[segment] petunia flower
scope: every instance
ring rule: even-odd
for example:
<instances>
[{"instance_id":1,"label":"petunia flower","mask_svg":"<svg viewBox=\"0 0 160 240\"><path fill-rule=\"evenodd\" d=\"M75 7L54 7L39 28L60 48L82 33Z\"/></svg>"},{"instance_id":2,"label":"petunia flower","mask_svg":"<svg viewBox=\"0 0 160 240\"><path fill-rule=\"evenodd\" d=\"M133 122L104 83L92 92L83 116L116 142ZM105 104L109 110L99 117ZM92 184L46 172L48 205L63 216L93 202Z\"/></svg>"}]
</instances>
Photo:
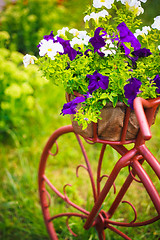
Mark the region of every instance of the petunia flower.
<instances>
[{"instance_id":1,"label":"petunia flower","mask_svg":"<svg viewBox=\"0 0 160 240\"><path fill-rule=\"evenodd\" d=\"M99 88L106 90L108 87L109 82L109 78L108 76L104 76L101 74L97 72L97 70L92 74L94 75L89 75L88 73L87 78L89 78L89 82L88 89L90 94L91 94L96 90Z\"/></svg>"},{"instance_id":2,"label":"petunia flower","mask_svg":"<svg viewBox=\"0 0 160 240\"><path fill-rule=\"evenodd\" d=\"M30 64L34 64L34 61L38 59L34 56L27 54L23 57L23 61L24 67L26 67Z\"/></svg>"},{"instance_id":3,"label":"petunia flower","mask_svg":"<svg viewBox=\"0 0 160 240\"><path fill-rule=\"evenodd\" d=\"M72 29L71 30L70 28L69 33L73 34L73 36L78 38L83 39L87 36L87 31L80 31L74 28Z\"/></svg>"},{"instance_id":4,"label":"petunia flower","mask_svg":"<svg viewBox=\"0 0 160 240\"><path fill-rule=\"evenodd\" d=\"M111 50L103 48L102 47L101 51L104 55L106 57L113 54L116 54L116 50L113 49Z\"/></svg>"},{"instance_id":5,"label":"petunia flower","mask_svg":"<svg viewBox=\"0 0 160 240\"><path fill-rule=\"evenodd\" d=\"M78 111L76 110L78 103L81 103L85 101L85 97L81 96L82 97L77 97L71 101L63 105L63 109L61 110L61 114L63 114L63 116L67 114L74 114Z\"/></svg>"},{"instance_id":6,"label":"petunia flower","mask_svg":"<svg viewBox=\"0 0 160 240\"><path fill-rule=\"evenodd\" d=\"M53 31L50 31L52 32L48 35L44 35L43 38L44 39L40 41L39 45L36 47L41 48L39 47L43 44L43 40L46 40L46 41L53 40L51 41L56 42L55 37L54 39ZM44 41L44 42L45 42L45 41Z\"/></svg>"},{"instance_id":7,"label":"petunia flower","mask_svg":"<svg viewBox=\"0 0 160 240\"><path fill-rule=\"evenodd\" d=\"M156 29L160 30L160 16L158 16L154 18L154 23L150 26L154 29Z\"/></svg>"},{"instance_id":8,"label":"petunia flower","mask_svg":"<svg viewBox=\"0 0 160 240\"><path fill-rule=\"evenodd\" d=\"M101 56L104 56L104 54L100 52L100 48L104 47L106 44L105 39L103 37L108 34L104 32L102 33L104 34L100 35L101 30L103 30L103 28L99 27L95 30L94 37L92 37L89 41L92 45L94 48L94 52L99 52L97 53Z\"/></svg>"},{"instance_id":9,"label":"petunia flower","mask_svg":"<svg viewBox=\"0 0 160 240\"><path fill-rule=\"evenodd\" d=\"M90 38L89 36L86 36L84 39L75 37L70 41L71 47L75 47L73 46L76 45L76 44L80 46L82 49L84 45L88 45Z\"/></svg>"},{"instance_id":10,"label":"petunia flower","mask_svg":"<svg viewBox=\"0 0 160 240\"><path fill-rule=\"evenodd\" d=\"M49 40L53 40L55 43L54 34L53 36L53 31L50 31L52 32L48 35L44 35L44 37L43 38L48 41Z\"/></svg>"},{"instance_id":11,"label":"petunia flower","mask_svg":"<svg viewBox=\"0 0 160 240\"><path fill-rule=\"evenodd\" d=\"M92 98L93 97L92 94L91 95L88 91L86 94L84 94L85 99Z\"/></svg>"},{"instance_id":12,"label":"petunia flower","mask_svg":"<svg viewBox=\"0 0 160 240\"><path fill-rule=\"evenodd\" d=\"M105 10L103 10L97 13L93 12L89 15L86 15L84 18L84 22L89 21L91 18L94 19L97 24L98 24L98 20L100 17L105 18L105 16L108 16L110 14Z\"/></svg>"},{"instance_id":13,"label":"petunia flower","mask_svg":"<svg viewBox=\"0 0 160 240\"><path fill-rule=\"evenodd\" d=\"M57 36L55 37L60 36L65 36L65 32L70 30L69 29L68 27L63 27L63 28L57 31Z\"/></svg>"},{"instance_id":14,"label":"petunia flower","mask_svg":"<svg viewBox=\"0 0 160 240\"><path fill-rule=\"evenodd\" d=\"M133 109L133 102L137 95L138 94L142 91L139 91L141 84L142 84L140 80L136 78L132 78L134 77L131 78L126 81L129 81L129 84L126 84L124 87L124 94L127 99L128 99L128 103L131 108Z\"/></svg>"},{"instance_id":15,"label":"petunia flower","mask_svg":"<svg viewBox=\"0 0 160 240\"><path fill-rule=\"evenodd\" d=\"M120 34L120 39L119 44L120 42L121 46L123 46L125 51L125 55L128 55L130 52L130 50L127 46L126 48L125 42L127 42L131 43L131 46L135 49L133 50L137 50L141 48L141 44L140 43L136 37L134 35L128 28L124 22L120 23L117 27L117 28Z\"/></svg>"},{"instance_id":16,"label":"petunia flower","mask_svg":"<svg viewBox=\"0 0 160 240\"><path fill-rule=\"evenodd\" d=\"M134 55L134 57L133 57L129 55L126 56L132 61L132 65L134 69L137 65L136 62L139 58L146 57L150 56L152 53L151 54L150 49L142 48L139 49L134 51L130 54Z\"/></svg>"},{"instance_id":17,"label":"petunia flower","mask_svg":"<svg viewBox=\"0 0 160 240\"><path fill-rule=\"evenodd\" d=\"M112 7L113 2L114 4L114 0L93 0L93 7L98 8L100 8L104 6L105 7L108 9L111 9Z\"/></svg>"},{"instance_id":18,"label":"petunia flower","mask_svg":"<svg viewBox=\"0 0 160 240\"><path fill-rule=\"evenodd\" d=\"M61 44L57 42L53 42L53 40L48 40L48 41L44 39L40 42L39 47L39 55L42 56L46 55L47 53L48 57L49 57L53 60L54 60L57 53L60 52L58 53L62 53L64 52L63 48Z\"/></svg>"},{"instance_id":19,"label":"petunia flower","mask_svg":"<svg viewBox=\"0 0 160 240\"><path fill-rule=\"evenodd\" d=\"M77 51L71 47L70 42L70 40L65 40L59 37L57 37L57 41L63 46L64 52L63 54L68 54L69 57L71 61L75 59L77 55Z\"/></svg>"},{"instance_id":20,"label":"petunia flower","mask_svg":"<svg viewBox=\"0 0 160 240\"><path fill-rule=\"evenodd\" d=\"M137 39L137 36L142 35L148 35L148 32L152 30L151 29L150 26L146 26L142 27L142 30L138 29L135 31L134 35Z\"/></svg>"},{"instance_id":21,"label":"petunia flower","mask_svg":"<svg viewBox=\"0 0 160 240\"><path fill-rule=\"evenodd\" d=\"M82 49L84 45L88 45L89 39L90 41L90 37L91 36L87 35L87 31L78 31L78 30L74 28L70 30L69 29L69 33L73 34L74 38L72 38L71 42L70 40L71 47L74 47L74 45L79 45Z\"/></svg>"},{"instance_id":22,"label":"petunia flower","mask_svg":"<svg viewBox=\"0 0 160 240\"><path fill-rule=\"evenodd\" d=\"M156 88L157 93L159 93L160 95L160 75L158 73L153 80L156 85L157 89Z\"/></svg>"},{"instance_id":23,"label":"petunia flower","mask_svg":"<svg viewBox=\"0 0 160 240\"><path fill-rule=\"evenodd\" d=\"M132 55L133 55L139 58L142 57L147 57L151 55L152 53L151 54L150 49L142 48L139 49L134 51L133 50Z\"/></svg>"},{"instance_id":24,"label":"petunia flower","mask_svg":"<svg viewBox=\"0 0 160 240\"><path fill-rule=\"evenodd\" d=\"M108 38L105 42L106 43L105 47L103 47L102 46L101 51L104 55L106 57L109 55L116 54L116 48L118 47L113 44L113 39Z\"/></svg>"},{"instance_id":25,"label":"petunia flower","mask_svg":"<svg viewBox=\"0 0 160 240\"><path fill-rule=\"evenodd\" d=\"M142 13L143 14L144 12L144 10L141 6L141 2L139 2L142 1L144 3L148 0L143 0L137 1L139 0L119 0L122 2L120 3L125 4L127 9L132 12L136 15L138 16ZM120 1L118 0L116 0L118 1Z\"/></svg>"},{"instance_id":26,"label":"petunia flower","mask_svg":"<svg viewBox=\"0 0 160 240\"><path fill-rule=\"evenodd\" d=\"M91 49L87 49L84 53L84 56L85 54L88 58L89 56L89 52L93 52L92 51Z\"/></svg>"}]
</instances>

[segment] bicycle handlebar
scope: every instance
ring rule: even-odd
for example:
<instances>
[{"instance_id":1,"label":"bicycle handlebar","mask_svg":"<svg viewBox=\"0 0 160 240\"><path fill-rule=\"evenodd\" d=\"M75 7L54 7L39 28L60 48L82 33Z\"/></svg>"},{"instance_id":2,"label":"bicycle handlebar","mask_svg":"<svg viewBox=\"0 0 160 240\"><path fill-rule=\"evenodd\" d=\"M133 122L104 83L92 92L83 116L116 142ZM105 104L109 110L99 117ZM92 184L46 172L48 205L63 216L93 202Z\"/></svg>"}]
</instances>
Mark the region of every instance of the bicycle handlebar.
<instances>
[{"instance_id":1,"label":"bicycle handlebar","mask_svg":"<svg viewBox=\"0 0 160 240\"><path fill-rule=\"evenodd\" d=\"M136 97L138 98L135 98L133 104L135 113L139 124L142 135L144 140L148 140L152 137L150 129L157 106L160 104L160 96L159 98L147 100L140 97ZM148 113L146 109L146 111L145 113L144 108L148 109Z\"/></svg>"}]
</instances>

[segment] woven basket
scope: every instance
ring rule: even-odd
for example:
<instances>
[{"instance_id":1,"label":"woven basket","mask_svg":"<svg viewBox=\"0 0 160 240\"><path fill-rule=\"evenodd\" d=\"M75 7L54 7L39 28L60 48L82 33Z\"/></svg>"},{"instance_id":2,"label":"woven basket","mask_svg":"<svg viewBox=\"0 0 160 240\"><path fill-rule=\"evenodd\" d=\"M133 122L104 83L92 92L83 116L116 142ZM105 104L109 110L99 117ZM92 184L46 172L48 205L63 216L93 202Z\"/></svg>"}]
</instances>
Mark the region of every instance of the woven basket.
<instances>
[{"instance_id":1,"label":"woven basket","mask_svg":"<svg viewBox=\"0 0 160 240\"><path fill-rule=\"evenodd\" d=\"M105 107L101 110L101 116L102 120L98 120L97 127L97 134L98 138L102 140L113 141L121 141L121 138L125 120L126 112L128 107L123 103L122 102L118 102L116 106L117 107L113 107L112 103L107 103ZM136 139L137 135L139 131L139 125L134 111L132 110L131 109L130 113L127 130L126 132L125 139L127 141ZM73 128L76 133L86 138L93 138L94 136L93 123L90 123L86 129L84 130L83 131L81 126L79 126L77 122L73 120L75 115L71 115L71 119ZM75 96L71 95L70 98L66 98L72 100ZM81 106L81 104L78 104L78 110ZM152 124L154 124L155 118L154 119Z\"/></svg>"}]
</instances>

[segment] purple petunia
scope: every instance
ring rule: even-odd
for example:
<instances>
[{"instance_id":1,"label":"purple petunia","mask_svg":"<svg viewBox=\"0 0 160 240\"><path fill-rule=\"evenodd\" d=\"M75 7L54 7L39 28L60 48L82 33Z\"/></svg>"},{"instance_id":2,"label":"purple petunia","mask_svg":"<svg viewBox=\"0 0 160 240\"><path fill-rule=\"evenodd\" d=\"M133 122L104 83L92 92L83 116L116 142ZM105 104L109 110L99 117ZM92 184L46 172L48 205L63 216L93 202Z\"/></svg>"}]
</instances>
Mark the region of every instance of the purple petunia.
<instances>
[{"instance_id":1,"label":"purple petunia","mask_svg":"<svg viewBox=\"0 0 160 240\"><path fill-rule=\"evenodd\" d=\"M91 52L91 49L88 49L84 52L84 56L85 54L88 58L89 56L89 54L87 53Z\"/></svg>"},{"instance_id":2,"label":"purple petunia","mask_svg":"<svg viewBox=\"0 0 160 240\"><path fill-rule=\"evenodd\" d=\"M143 57L147 57L151 55L152 53L151 54L150 49L142 48L139 49L134 51L130 54L134 55L134 57L128 56L130 55L126 56L132 61L132 66L135 67L136 67L136 62L139 58Z\"/></svg>"},{"instance_id":3,"label":"purple petunia","mask_svg":"<svg viewBox=\"0 0 160 240\"><path fill-rule=\"evenodd\" d=\"M61 50L60 54L62 55L64 54L68 54L68 55L71 61L75 59L77 55L78 54L82 55L82 53L78 51L77 51L71 47L70 42L70 40L65 40L59 37L58 36L56 41L54 38L53 31L51 31L50 35L46 35L42 38L44 38L37 47L40 49L41 46L43 46L44 42L48 41L47 42L53 41L53 43L57 43L61 44L64 50L63 53Z\"/></svg>"},{"instance_id":4,"label":"purple petunia","mask_svg":"<svg viewBox=\"0 0 160 240\"><path fill-rule=\"evenodd\" d=\"M124 22L120 23L117 27L117 28L120 34L120 41L119 41L122 47L124 47L125 53L125 55L128 55L130 53L130 49L127 47L126 47L124 43L127 42L131 43L131 46L135 49L133 50L137 50L141 48L141 44L140 43L136 37L134 35L128 28Z\"/></svg>"},{"instance_id":5,"label":"purple petunia","mask_svg":"<svg viewBox=\"0 0 160 240\"><path fill-rule=\"evenodd\" d=\"M56 40L54 38L53 31L50 31L52 32L48 35L44 35L43 38L48 41L49 40L53 40L55 43Z\"/></svg>"},{"instance_id":6,"label":"purple petunia","mask_svg":"<svg viewBox=\"0 0 160 240\"><path fill-rule=\"evenodd\" d=\"M108 87L109 82L109 78L108 76L104 76L101 74L97 72L97 70L92 74L94 75L87 75L87 78L89 78L89 82L88 89L90 94L93 94L91 93L99 88L106 90Z\"/></svg>"},{"instance_id":7,"label":"purple petunia","mask_svg":"<svg viewBox=\"0 0 160 240\"><path fill-rule=\"evenodd\" d=\"M139 58L142 57L147 57L151 55L152 53L151 54L150 49L142 48L139 49L134 51L133 50L132 55L134 55L134 56Z\"/></svg>"},{"instance_id":8,"label":"purple petunia","mask_svg":"<svg viewBox=\"0 0 160 240\"><path fill-rule=\"evenodd\" d=\"M125 93L124 91L125 96L128 100L128 103L133 110L133 102L137 95L138 94L142 91L139 91L141 84L142 84L140 80L136 78L133 78L133 77L129 79L128 78L129 84L126 84L124 87L124 89Z\"/></svg>"},{"instance_id":9,"label":"purple petunia","mask_svg":"<svg viewBox=\"0 0 160 240\"><path fill-rule=\"evenodd\" d=\"M98 52L98 54L102 57L105 55L101 52L100 51L99 49L102 47L104 47L106 45L105 41L103 37L108 33L104 32L102 33L104 34L100 35L100 31L104 29L100 27L99 27L95 30L94 37L92 37L89 41L92 45L94 48L94 52Z\"/></svg>"},{"instance_id":10,"label":"purple petunia","mask_svg":"<svg viewBox=\"0 0 160 240\"><path fill-rule=\"evenodd\" d=\"M63 109L61 110L61 114L63 114L63 116L67 114L75 114L76 112L76 110L78 103L81 103L85 101L85 97L81 96L82 97L77 97L71 101L63 105Z\"/></svg>"},{"instance_id":11,"label":"purple petunia","mask_svg":"<svg viewBox=\"0 0 160 240\"><path fill-rule=\"evenodd\" d=\"M64 54L68 54L69 57L71 61L75 59L77 55L77 51L71 47L70 42L70 40L65 40L59 37L57 37L57 41L62 45L64 50Z\"/></svg>"},{"instance_id":12,"label":"purple petunia","mask_svg":"<svg viewBox=\"0 0 160 240\"><path fill-rule=\"evenodd\" d=\"M44 35L43 37L46 41L53 40L53 42L57 42L56 41L54 38L53 31L50 31L52 32L48 35ZM42 44L42 40L39 45L36 46L39 48L40 48Z\"/></svg>"},{"instance_id":13,"label":"purple petunia","mask_svg":"<svg viewBox=\"0 0 160 240\"><path fill-rule=\"evenodd\" d=\"M153 80L156 85L157 89L156 90L159 95L160 93L160 77L158 73Z\"/></svg>"}]
</instances>

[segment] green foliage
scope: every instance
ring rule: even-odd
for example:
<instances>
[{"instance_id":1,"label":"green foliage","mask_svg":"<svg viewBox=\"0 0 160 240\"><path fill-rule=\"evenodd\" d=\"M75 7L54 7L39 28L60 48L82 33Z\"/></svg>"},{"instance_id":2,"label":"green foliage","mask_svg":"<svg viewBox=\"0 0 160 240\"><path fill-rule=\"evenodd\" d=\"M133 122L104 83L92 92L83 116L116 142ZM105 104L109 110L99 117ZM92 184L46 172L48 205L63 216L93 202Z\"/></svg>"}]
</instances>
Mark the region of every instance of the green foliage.
<instances>
[{"instance_id":1,"label":"green foliage","mask_svg":"<svg viewBox=\"0 0 160 240\"><path fill-rule=\"evenodd\" d=\"M23 56L21 53L15 52L11 52L8 50L0 47L0 56L1 54L0 63L0 122L1 141L5 136L5 134L17 133L21 138L25 133L21 131L24 130L24 126L30 122L35 121L37 117L39 110L36 93L46 82L46 80L40 77L40 73L37 72L37 66L31 66L25 70L22 64Z\"/></svg>"},{"instance_id":2,"label":"green foliage","mask_svg":"<svg viewBox=\"0 0 160 240\"><path fill-rule=\"evenodd\" d=\"M8 32L4 31L0 31L0 48L2 48L6 47L6 46L10 39L10 36Z\"/></svg>"}]
</instances>

